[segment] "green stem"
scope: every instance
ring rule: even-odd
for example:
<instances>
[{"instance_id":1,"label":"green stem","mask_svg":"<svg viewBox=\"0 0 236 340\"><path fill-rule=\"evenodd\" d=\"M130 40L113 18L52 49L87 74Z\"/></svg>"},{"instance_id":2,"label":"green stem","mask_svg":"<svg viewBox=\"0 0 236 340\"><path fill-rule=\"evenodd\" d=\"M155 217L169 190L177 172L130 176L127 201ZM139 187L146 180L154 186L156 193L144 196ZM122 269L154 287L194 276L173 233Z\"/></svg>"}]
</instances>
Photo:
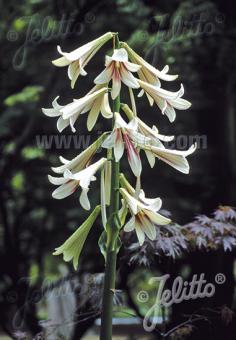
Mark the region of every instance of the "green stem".
<instances>
[{"instance_id":1,"label":"green stem","mask_svg":"<svg viewBox=\"0 0 236 340\"><path fill-rule=\"evenodd\" d=\"M116 273L117 251L117 244L119 233L119 228L117 224L117 219L119 208L119 184L120 166L119 162L116 162L114 156L114 150L112 156L112 167L111 190L111 198L108 221L107 226L107 245L106 262L104 284L103 293L102 316L100 340L112 340L112 328L113 306L113 298L115 289ZM113 112L120 112L120 97L118 96L113 103ZM114 48L119 48L119 39L117 34L114 39ZM114 127L114 120L113 125Z\"/></svg>"}]
</instances>

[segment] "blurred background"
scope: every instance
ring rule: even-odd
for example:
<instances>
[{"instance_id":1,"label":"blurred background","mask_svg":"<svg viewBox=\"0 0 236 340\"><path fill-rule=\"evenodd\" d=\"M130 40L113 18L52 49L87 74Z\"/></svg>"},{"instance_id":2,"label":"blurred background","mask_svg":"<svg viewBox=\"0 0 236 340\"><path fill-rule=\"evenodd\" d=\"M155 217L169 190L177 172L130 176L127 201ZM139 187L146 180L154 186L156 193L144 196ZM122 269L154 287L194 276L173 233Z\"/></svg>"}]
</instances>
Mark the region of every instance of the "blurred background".
<instances>
[{"instance_id":1,"label":"blurred background","mask_svg":"<svg viewBox=\"0 0 236 340\"><path fill-rule=\"evenodd\" d=\"M83 251L78 272L51 253L82 223L87 214L79 206L78 193L60 202L51 198L52 187L47 179L51 166L59 164L58 155L71 159L89 145L110 124L100 118L91 136L86 130L85 118L81 117L77 126L79 138L75 139L69 129L63 131L63 137L59 137L55 120L44 116L41 107L50 107L53 99L60 95L59 104L65 104L84 95L92 86L92 81L104 66L104 54L111 51L111 45L105 45L86 67L87 77L81 77L72 92L65 68L56 68L50 62L59 56L55 47L59 44L67 52L109 31L119 32L121 38L157 68L162 69L167 63L170 67L170 74L179 74L179 81L162 84L167 89L176 91L182 82L185 88L185 98L193 102L190 110L177 112L176 121L171 125L155 106L150 108L145 97L137 100L140 115L149 125L156 124L162 134L176 135L176 148L185 149L197 140L198 149L189 159L191 167L190 175L186 176L159 162L152 171L144 158L143 185L148 197L161 196L166 215L169 210L176 225L164 235L163 244L146 244L142 251L130 245L131 241L124 236L125 245L120 251L116 300L115 331L114 339L223 339L235 339L235 237L236 143L235 129L236 125L236 18L233 10L234 0L218 0L212 1L190 0L185 1L113 0L104 1L94 0L30 0L17 2L1 0L0 15L0 82L0 236L0 339L98 339L100 298L104 267L104 262L97 243L102 230L100 221L94 228ZM151 333L144 332L140 321L155 301L156 287L149 284L149 278L167 273L173 278L180 275L190 280L193 274L203 273L211 283L218 272L225 274L226 282L217 288L213 298L181 303L161 312L158 321L158 330ZM98 198L98 187L95 183L90 193L91 201L95 205ZM174 238L179 231L182 237L178 242ZM123 101L129 100L125 91ZM128 173L128 169L124 163L123 170ZM212 217L211 222L202 214ZM140 291L146 292L146 296L139 295Z\"/></svg>"}]
</instances>

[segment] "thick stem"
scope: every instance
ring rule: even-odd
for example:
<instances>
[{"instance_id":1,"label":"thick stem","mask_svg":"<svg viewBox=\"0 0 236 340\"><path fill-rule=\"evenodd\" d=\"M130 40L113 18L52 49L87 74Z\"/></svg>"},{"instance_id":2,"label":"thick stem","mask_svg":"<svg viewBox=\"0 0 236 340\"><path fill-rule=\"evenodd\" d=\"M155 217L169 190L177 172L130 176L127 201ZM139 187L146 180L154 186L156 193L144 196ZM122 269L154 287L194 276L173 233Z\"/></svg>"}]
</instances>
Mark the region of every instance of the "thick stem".
<instances>
[{"instance_id":1,"label":"thick stem","mask_svg":"<svg viewBox=\"0 0 236 340\"><path fill-rule=\"evenodd\" d=\"M119 162L116 162L114 158L114 151L112 157L112 167L111 190L111 198L108 221L107 226L107 247L105 275L104 282L103 295L102 314L101 331L100 336L100 340L112 340L112 327L113 305L113 297L115 289L116 273L117 249L117 244L119 233L119 229L117 223L117 219L119 208L119 183L120 167ZM113 107L113 112L120 112L120 98L119 96L114 100ZM114 38L114 48L119 48L119 43L118 34ZM113 124L114 127L114 121Z\"/></svg>"}]
</instances>

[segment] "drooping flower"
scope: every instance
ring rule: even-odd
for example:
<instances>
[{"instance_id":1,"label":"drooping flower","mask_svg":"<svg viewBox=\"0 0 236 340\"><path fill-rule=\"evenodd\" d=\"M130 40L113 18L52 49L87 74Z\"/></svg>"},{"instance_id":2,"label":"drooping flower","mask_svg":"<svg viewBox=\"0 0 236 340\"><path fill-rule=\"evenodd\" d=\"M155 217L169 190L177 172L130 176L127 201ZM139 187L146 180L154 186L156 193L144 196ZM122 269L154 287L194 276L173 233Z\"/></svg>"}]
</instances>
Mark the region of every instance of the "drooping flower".
<instances>
[{"instance_id":1,"label":"drooping flower","mask_svg":"<svg viewBox=\"0 0 236 340\"><path fill-rule=\"evenodd\" d=\"M159 206L160 202L160 198L151 198L153 199L147 198L145 197L145 193L142 188L138 193L136 189L134 189L127 179L123 173L121 173L119 178L121 187L125 189L129 194L137 199L142 203L147 206L149 206L150 209L155 209L156 206Z\"/></svg>"},{"instance_id":2,"label":"drooping flower","mask_svg":"<svg viewBox=\"0 0 236 340\"><path fill-rule=\"evenodd\" d=\"M177 170L185 174L188 174L190 169L189 164L186 158L188 156L193 153L196 149L198 144L194 143L188 150L177 150L167 149L164 147L159 147L151 145L146 144L144 148L143 147L144 151L148 151L150 155L151 155L159 159L168 164ZM151 167L153 167L154 166L153 157L152 157L149 162ZM149 161L149 156L148 159Z\"/></svg>"},{"instance_id":3,"label":"drooping flower","mask_svg":"<svg viewBox=\"0 0 236 340\"><path fill-rule=\"evenodd\" d=\"M112 57L106 55L105 66L106 66L105 70L100 73L94 80L95 84L102 84L107 83L112 79L112 87L111 96L113 100L119 95L121 87L121 81L126 85L131 88L140 88L139 84L136 78L132 74L132 72L137 72L140 68L140 66L135 64L128 61L128 55L125 49L121 48L122 49L115 49Z\"/></svg>"},{"instance_id":4,"label":"drooping flower","mask_svg":"<svg viewBox=\"0 0 236 340\"><path fill-rule=\"evenodd\" d=\"M66 169L62 177L58 177L48 176L50 182L55 185L59 185L59 187L53 191L52 196L56 199L62 199L72 194L76 191L79 186L82 190L80 197L80 203L82 207L86 210L90 210L90 203L88 198L88 194L90 182L96 180L95 173L104 166L105 162L107 161L106 158L102 158L96 162L77 172L73 173L68 169Z\"/></svg>"},{"instance_id":5,"label":"drooping flower","mask_svg":"<svg viewBox=\"0 0 236 340\"><path fill-rule=\"evenodd\" d=\"M72 260L73 260L73 265L75 270L77 270L79 257L85 242L87 238L88 234L92 227L101 210L100 206L96 206L92 213L90 215L82 225L63 243L60 247L56 248L54 253L52 254L55 255L59 255L63 254L63 257L64 261L68 262Z\"/></svg>"},{"instance_id":6,"label":"drooping flower","mask_svg":"<svg viewBox=\"0 0 236 340\"><path fill-rule=\"evenodd\" d=\"M88 166L91 162L93 157L102 144L107 135L108 134L104 133L86 149L74 158L72 160L68 160L60 156L59 158L61 162L63 164L57 167L52 167L52 169L55 173L59 174L63 174L67 169L71 171L73 173L75 173L82 170Z\"/></svg>"},{"instance_id":7,"label":"drooping flower","mask_svg":"<svg viewBox=\"0 0 236 340\"><path fill-rule=\"evenodd\" d=\"M58 97L56 97L52 103L53 108L48 109L44 108L42 110L44 114L50 117L59 117L57 123L57 127L60 132L64 130L67 126L71 126L72 131L75 132L74 124L81 114L89 112L87 122L87 127L90 132L96 123L100 111L104 118L108 119L112 117L113 115L110 108L108 97L107 88L103 85L96 85L92 90L83 97L79 99L74 99L74 101L64 106L59 105L57 102Z\"/></svg>"},{"instance_id":8,"label":"drooping flower","mask_svg":"<svg viewBox=\"0 0 236 340\"><path fill-rule=\"evenodd\" d=\"M128 206L131 216L130 220L126 224L124 227L124 231L129 232L135 230L140 244L141 246L145 240L145 235L151 240L155 240L157 234L156 231L156 225L164 225L168 224L172 221L156 212L160 210L163 201L159 198L150 201L154 201L150 204L146 204L142 202L138 199L133 196L125 189L121 187L120 192L123 198Z\"/></svg>"},{"instance_id":9,"label":"drooping flower","mask_svg":"<svg viewBox=\"0 0 236 340\"><path fill-rule=\"evenodd\" d=\"M115 117L115 121L114 128L112 132L103 143L102 147L109 149L114 148L114 154L116 162L120 160L123 155L125 147L127 151L128 161L133 172L135 176L140 176L142 168L139 152L137 146L141 143L145 143L145 137L139 133L138 133L137 129L138 127L136 118L133 119L127 124L120 115L118 112L114 113Z\"/></svg>"},{"instance_id":10,"label":"drooping flower","mask_svg":"<svg viewBox=\"0 0 236 340\"><path fill-rule=\"evenodd\" d=\"M59 45L57 48L58 52L63 56L51 62L56 66L61 67L68 66L68 75L71 82L71 87L74 88L75 83L80 74L84 77L87 73L84 68L90 60L103 45L109 40L113 37L114 33L108 31L107 33L96 39L80 47L69 53L62 51Z\"/></svg>"},{"instance_id":11,"label":"drooping flower","mask_svg":"<svg viewBox=\"0 0 236 340\"><path fill-rule=\"evenodd\" d=\"M151 128L139 118L138 117L136 118L138 125L138 132L139 132L149 140L149 144L152 145L159 147L164 147L163 143L161 142L169 142L173 140L175 136L168 136L160 134L157 127L154 124L152 128ZM131 120L135 117L135 115L132 111L127 104L121 104L121 107L124 112L130 121ZM145 152L148 160L152 168L154 166L155 162L155 156L148 150L144 149Z\"/></svg>"},{"instance_id":12,"label":"drooping flower","mask_svg":"<svg viewBox=\"0 0 236 340\"><path fill-rule=\"evenodd\" d=\"M178 79L178 75L173 75L167 74L170 68L166 65L161 71L156 68L150 64L135 52L127 43L123 42L121 42L121 47L124 47L128 53L129 59L134 63L141 66L141 67L137 72L140 80L146 82L155 86L161 86L160 79L166 81L174 81L177 77Z\"/></svg>"},{"instance_id":13,"label":"drooping flower","mask_svg":"<svg viewBox=\"0 0 236 340\"><path fill-rule=\"evenodd\" d=\"M149 84L148 83L141 80L138 80L139 83L142 89L150 96L160 109L163 115L165 114L168 118L170 122L174 121L176 117L176 114L175 109L181 110L185 110L187 109L191 106L190 102L182 98L180 97L182 97L184 93L184 89L182 83L180 90L176 92L173 92L165 90L160 87ZM151 105L153 104L152 102Z\"/></svg>"}]
</instances>

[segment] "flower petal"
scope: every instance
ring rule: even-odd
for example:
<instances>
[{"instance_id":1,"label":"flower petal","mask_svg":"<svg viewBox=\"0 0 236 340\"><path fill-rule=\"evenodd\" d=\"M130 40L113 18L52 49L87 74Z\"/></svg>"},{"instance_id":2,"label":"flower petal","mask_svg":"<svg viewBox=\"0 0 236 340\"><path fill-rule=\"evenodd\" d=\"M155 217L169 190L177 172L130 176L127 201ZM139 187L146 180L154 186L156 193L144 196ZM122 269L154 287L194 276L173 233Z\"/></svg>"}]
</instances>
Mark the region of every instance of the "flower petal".
<instances>
[{"instance_id":1,"label":"flower petal","mask_svg":"<svg viewBox=\"0 0 236 340\"><path fill-rule=\"evenodd\" d=\"M150 240L155 240L157 235L156 229L154 225L148 217L144 215L141 215L140 218L141 226L142 224L142 229L147 236Z\"/></svg>"},{"instance_id":2,"label":"flower petal","mask_svg":"<svg viewBox=\"0 0 236 340\"><path fill-rule=\"evenodd\" d=\"M151 210L145 210L146 215L147 215L154 224L159 225L166 225L170 223L171 221L170 219L165 217L158 213Z\"/></svg>"},{"instance_id":3,"label":"flower petal","mask_svg":"<svg viewBox=\"0 0 236 340\"><path fill-rule=\"evenodd\" d=\"M91 207L90 204L88 197L88 193L89 189L83 189L80 196L80 203L82 207L86 210L90 210Z\"/></svg>"},{"instance_id":4,"label":"flower petal","mask_svg":"<svg viewBox=\"0 0 236 340\"><path fill-rule=\"evenodd\" d=\"M136 148L134 147L127 134L124 134L125 145L126 145L128 161L133 172L136 177L140 176L141 175L142 167L141 160L138 152Z\"/></svg>"},{"instance_id":5,"label":"flower petal","mask_svg":"<svg viewBox=\"0 0 236 340\"><path fill-rule=\"evenodd\" d=\"M152 169L155 165L155 157L152 152L151 152L147 150L145 150L145 153L150 166Z\"/></svg>"},{"instance_id":6,"label":"flower petal","mask_svg":"<svg viewBox=\"0 0 236 340\"><path fill-rule=\"evenodd\" d=\"M105 148L110 149L114 147L116 140L116 130L113 130L110 135L106 138L102 144L102 147Z\"/></svg>"},{"instance_id":7,"label":"flower petal","mask_svg":"<svg viewBox=\"0 0 236 340\"><path fill-rule=\"evenodd\" d=\"M69 181L63 177L56 177L49 175L48 174L48 178L49 182L55 185L61 185L66 183L67 182Z\"/></svg>"},{"instance_id":8,"label":"flower petal","mask_svg":"<svg viewBox=\"0 0 236 340\"><path fill-rule=\"evenodd\" d=\"M121 158L123 156L124 150L124 144L121 129L116 129L116 135L114 147L114 154L116 162L118 162Z\"/></svg>"},{"instance_id":9,"label":"flower petal","mask_svg":"<svg viewBox=\"0 0 236 340\"><path fill-rule=\"evenodd\" d=\"M113 117L113 113L112 112L109 104L108 93L105 93L102 100L101 107L101 113L104 118L109 119Z\"/></svg>"},{"instance_id":10,"label":"flower petal","mask_svg":"<svg viewBox=\"0 0 236 340\"><path fill-rule=\"evenodd\" d=\"M94 100L93 104L88 116L87 121L87 125L88 131L91 131L96 123L97 121L101 106L101 103L103 98L98 98Z\"/></svg>"},{"instance_id":11,"label":"flower petal","mask_svg":"<svg viewBox=\"0 0 236 340\"><path fill-rule=\"evenodd\" d=\"M57 121L57 128L59 132L61 132L67 127L70 125L70 121L67 119L63 119L62 115Z\"/></svg>"},{"instance_id":12,"label":"flower petal","mask_svg":"<svg viewBox=\"0 0 236 340\"><path fill-rule=\"evenodd\" d=\"M126 86L133 88L139 88L140 86L137 80L132 74L131 72L127 70L127 68L123 65L125 64L121 64L120 67L120 73L121 79Z\"/></svg>"},{"instance_id":13,"label":"flower petal","mask_svg":"<svg viewBox=\"0 0 236 340\"><path fill-rule=\"evenodd\" d=\"M107 68L103 71L95 78L94 83L97 84L102 84L107 83L111 80L113 71L113 67L111 66Z\"/></svg>"},{"instance_id":14,"label":"flower petal","mask_svg":"<svg viewBox=\"0 0 236 340\"><path fill-rule=\"evenodd\" d=\"M119 71L115 68L114 67L114 71L112 77L112 87L111 96L113 100L119 95L121 87L121 80Z\"/></svg>"},{"instance_id":15,"label":"flower petal","mask_svg":"<svg viewBox=\"0 0 236 340\"><path fill-rule=\"evenodd\" d=\"M130 220L125 224L124 229L125 232L130 232L134 230L135 228L135 216L132 216Z\"/></svg>"},{"instance_id":16,"label":"flower petal","mask_svg":"<svg viewBox=\"0 0 236 340\"><path fill-rule=\"evenodd\" d=\"M124 62L128 62L128 55L127 51L123 48L119 48L121 49L115 49L111 58L113 61Z\"/></svg>"},{"instance_id":17,"label":"flower petal","mask_svg":"<svg viewBox=\"0 0 236 340\"><path fill-rule=\"evenodd\" d=\"M138 220L136 219L135 229L136 233L140 246L142 246L145 240L145 235L142 229L142 225L136 221Z\"/></svg>"},{"instance_id":18,"label":"flower petal","mask_svg":"<svg viewBox=\"0 0 236 340\"><path fill-rule=\"evenodd\" d=\"M73 181L68 181L67 183L63 184L55 190L53 191L52 196L53 198L58 199L62 199L69 196L69 195L73 194L76 189L78 185L78 183L77 182L72 180Z\"/></svg>"},{"instance_id":19,"label":"flower petal","mask_svg":"<svg viewBox=\"0 0 236 340\"><path fill-rule=\"evenodd\" d=\"M124 199L127 203L132 214L135 215L138 213L138 202L133 196L129 194L127 190L123 188L122 189L121 187L120 192Z\"/></svg>"}]
</instances>

